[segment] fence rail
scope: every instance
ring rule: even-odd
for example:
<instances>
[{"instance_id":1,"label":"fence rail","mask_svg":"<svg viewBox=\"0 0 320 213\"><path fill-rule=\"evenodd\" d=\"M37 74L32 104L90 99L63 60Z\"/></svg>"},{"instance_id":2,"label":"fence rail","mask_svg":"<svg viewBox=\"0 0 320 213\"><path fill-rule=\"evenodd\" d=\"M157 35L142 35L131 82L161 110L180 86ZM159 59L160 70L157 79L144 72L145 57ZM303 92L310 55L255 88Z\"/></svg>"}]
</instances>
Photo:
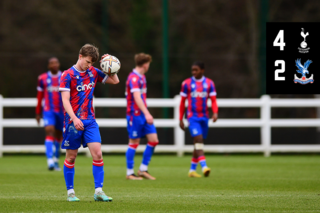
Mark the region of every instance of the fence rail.
<instances>
[{"instance_id":1,"label":"fence rail","mask_svg":"<svg viewBox=\"0 0 320 213\"><path fill-rule=\"evenodd\" d=\"M242 128L253 127L257 127L261 129L261 144L257 145L205 145L205 152L263 152L265 156L269 156L273 152L320 152L320 145L272 145L271 140L271 127L320 127L320 119L271 119L271 107L320 107L320 100L316 99L271 99L269 96L265 95L258 99L217 99L220 108L224 107L233 108L245 107L260 108L260 118L254 119L220 119L215 123L210 122L209 126L214 128L225 127L238 127ZM35 119L7 119L3 118L3 107L35 107L37 102L36 98L3 98L0 94L0 157L7 152L45 152L44 146L40 145L3 145L3 128L8 127L15 127L19 128L30 127L39 127L36 122ZM186 152L190 152L194 149L192 145L186 145L184 132L179 127L179 108L180 96L176 96L172 99L155 99L149 98L147 101L148 107L167 107L175 109L173 118L165 119L154 119L155 127L170 127L174 128L174 145L158 145L156 151L159 152L172 152L176 153L180 156ZM94 107L126 107L126 100L122 98L94 98ZM125 118L119 119L102 119L98 118L97 121L100 127L126 127L126 122ZM128 145L102 145L102 152L125 152ZM80 149L79 151L89 154L88 149ZM142 151L146 146L139 146L137 151ZM211 106L210 99L207 104ZM43 123L39 126L43 128Z\"/></svg>"}]
</instances>

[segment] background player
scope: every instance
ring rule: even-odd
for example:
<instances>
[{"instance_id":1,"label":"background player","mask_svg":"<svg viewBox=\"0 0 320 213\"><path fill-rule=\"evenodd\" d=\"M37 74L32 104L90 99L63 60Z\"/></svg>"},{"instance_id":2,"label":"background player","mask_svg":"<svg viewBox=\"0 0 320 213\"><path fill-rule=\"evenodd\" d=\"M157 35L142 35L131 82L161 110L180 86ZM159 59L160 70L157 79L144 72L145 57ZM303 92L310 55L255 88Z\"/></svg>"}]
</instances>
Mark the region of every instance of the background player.
<instances>
[{"instance_id":1,"label":"background player","mask_svg":"<svg viewBox=\"0 0 320 213\"><path fill-rule=\"evenodd\" d=\"M75 171L74 166L76 157L81 144L85 147L88 147L93 158L93 165L92 169L93 173L95 188L94 200L99 201L112 201L111 197L106 196L102 189L104 178L103 159L101 149L101 138L98 125L96 122L92 103L93 99L94 90L97 82L112 84L118 84L119 80L117 74L110 76L106 75L100 70L91 66L98 60L99 56L98 50L94 45L86 44L80 49L78 61L74 66L64 72L61 78L60 88L63 104L65 111L64 130L62 148L66 150L66 158L64 164L64 176L66 185L68 192L68 201L79 201L74 192L74 177Z\"/></svg>"},{"instance_id":2,"label":"background player","mask_svg":"<svg viewBox=\"0 0 320 213\"><path fill-rule=\"evenodd\" d=\"M136 66L127 78L126 87L127 111L127 127L129 138L129 144L128 149L126 153L127 167L127 174L126 178L130 180L141 180L143 176L143 178L153 180L157 179L148 173L148 166L152 156L154 152L155 146L159 143L157 134L155 126L153 124L153 117L149 112L147 108L146 101L146 96L147 90L145 73L148 71L152 58L150 55L142 53L135 55L135 62ZM148 142L146 148L143 154L143 159L138 172L138 176L135 175L134 170L134 158L136 150L140 142L140 139L146 135Z\"/></svg>"},{"instance_id":3,"label":"background player","mask_svg":"<svg viewBox=\"0 0 320 213\"><path fill-rule=\"evenodd\" d=\"M42 105L43 98L44 98L43 115L45 130L46 137L45 138L45 144L47 160L48 168L49 170L53 170L59 171L61 170L59 166L58 161L60 154L60 146L62 139L63 117L63 108L62 103L61 96L59 92L59 86L61 74L59 70L60 65L59 60L55 57L51 57L48 61L48 67L49 71L43 74L38 77L38 84L37 91L38 89L37 99L38 101L36 109L36 119L38 124L40 124Z\"/></svg>"},{"instance_id":4,"label":"background player","mask_svg":"<svg viewBox=\"0 0 320 213\"><path fill-rule=\"evenodd\" d=\"M189 122L189 128L191 135L193 139L194 145L193 157L191 163L191 167L189 173L189 177L200 177L202 176L196 173L196 168L199 161L202 168L203 173L205 177L209 176L210 172L210 168L207 167L203 149L203 139L207 138L208 128L208 122L209 118L207 104L207 100L209 96L213 104L212 105L213 116L212 119L214 123L218 118L218 107L216 101L216 91L215 86L212 80L208 78L204 77L204 62L194 62L192 66L192 75L194 76L183 81L181 90L180 94L181 96L180 109L180 128L185 131L185 127L183 121L183 117L185 110L185 100L188 99L187 117Z\"/></svg>"}]
</instances>

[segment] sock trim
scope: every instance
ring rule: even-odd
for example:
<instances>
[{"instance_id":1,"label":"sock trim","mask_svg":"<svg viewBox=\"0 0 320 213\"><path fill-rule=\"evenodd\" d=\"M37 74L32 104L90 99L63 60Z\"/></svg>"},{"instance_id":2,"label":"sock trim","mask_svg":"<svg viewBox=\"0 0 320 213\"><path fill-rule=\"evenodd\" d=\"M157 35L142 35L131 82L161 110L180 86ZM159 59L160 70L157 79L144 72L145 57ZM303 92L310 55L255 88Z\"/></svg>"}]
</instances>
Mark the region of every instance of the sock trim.
<instances>
[{"instance_id":1,"label":"sock trim","mask_svg":"<svg viewBox=\"0 0 320 213\"><path fill-rule=\"evenodd\" d=\"M136 150L136 148L140 145L138 144L129 143L128 148L130 148Z\"/></svg>"},{"instance_id":2,"label":"sock trim","mask_svg":"<svg viewBox=\"0 0 320 213\"><path fill-rule=\"evenodd\" d=\"M192 158L191 163L197 164L199 162L198 159L199 158Z\"/></svg>"},{"instance_id":3,"label":"sock trim","mask_svg":"<svg viewBox=\"0 0 320 213\"><path fill-rule=\"evenodd\" d=\"M46 142L54 142L54 137L52 136L46 136L45 139Z\"/></svg>"},{"instance_id":4,"label":"sock trim","mask_svg":"<svg viewBox=\"0 0 320 213\"><path fill-rule=\"evenodd\" d=\"M93 165L96 166L103 166L104 165L103 160L101 160L97 161L93 160Z\"/></svg>"},{"instance_id":5,"label":"sock trim","mask_svg":"<svg viewBox=\"0 0 320 213\"><path fill-rule=\"evenodd\" d=\"M159 142L148 142L147 145L153 147L157 146Z\"/></svg>"},{"instance_id":6,"label":"sock trim","mask_svg":"<svg viewBox=\"0 0 320 213\"><path fill-rule=\"evenodd\" d=\"M66 160L65 159L64 164L66 167L71 169L74 168L74 163L71 163Z\"/></svg>"},{"instance_id":7,"label":"sock trim","mask_svg":"<svg viewBox=\"0 0 320 213\"><path fill-rule=\"evenodd\" d=\"M206 156L201 156L199 157L198 158L198 162L201 162L206 160L205 157Z\"/></svg>"}]
</instances>

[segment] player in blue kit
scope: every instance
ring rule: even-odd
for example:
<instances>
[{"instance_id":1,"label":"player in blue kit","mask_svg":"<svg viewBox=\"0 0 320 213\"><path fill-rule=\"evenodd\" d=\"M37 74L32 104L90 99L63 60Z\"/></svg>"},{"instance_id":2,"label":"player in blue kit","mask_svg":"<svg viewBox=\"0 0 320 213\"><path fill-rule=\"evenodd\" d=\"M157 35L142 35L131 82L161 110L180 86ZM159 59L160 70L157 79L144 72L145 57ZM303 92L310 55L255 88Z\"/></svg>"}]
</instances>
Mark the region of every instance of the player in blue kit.
<instances>
[{"instance_id":1,"label":"player in blue kit","mask_svg":"<svg viewBox=\"0 0 320 213\"><path fill-rule=\"evenodd\" d=\"M112 84L118 84L119 80L117 74L113 75L107 75L100 70L91 66L98 60L99 56L98 49L94 46L86 43L80 50L78 60L76 64L62 74L59 91L61 92L62 100L65 111L63 139L62 144L62 149L66 149L66 158L64 164L64 176L68 194L67 201L80 201L75 195L74 186L74 177L75 171L74 166L78 150L82 144L83 147L88 147L93 159L93 164L92 169L95 188L94 201L112 201L111 197L106 196L102 190L104 179L103 159L101 149L101 138L98 125L96 122L92 103L94 90L97 82Z\"/></svg>"},{"instance_id":2,"label":"player in blue kit","mask_svg":"<svg viewBox=\"0 0 320 213\"><path fill-rule=\"evenodd\" d=\"M188 176L191 177L201 177L201 175L197 174L196 171L197 164L200 163L204 176L208 177L210 173L210 169L207 165L203 150L204 146L203 143L203 139L206 139L208 132L208 127L209 115L208 111L207 102L208 98L210 98L212 103L212 110L213 112L212 121L216 122L218 118L218 108L216 100L216 89L214 84L212 80L204 76L204 62L195 62L192 66L192 75L194 76L183 81L181 90L180 95L181 95L180 110L180 126L183 131L185 128L183 121L183 118L185 110L185 100L188 99L187 117L189 124L189 128L194 144L193 159L192 157L191 165Z\"/></svg>"},{"instance_id":3,"label":"player in blue kit","mask_svg":"<svg viewBox=\"0 0 320 213\"><path fill-rule=\"evenodd\" d=\"M148 71L152 59L150 55L142 53L135 55L135 60L136 66L127 78L126 87L127 111L127 127L129 138L129 142L128 149L126 153L127 167L127 174L126 178L129 180L141 180L144 178L151 180L157 179L148 173L148 166L150 162L156 146L159 143L157 134L156 129L153 123L153 118L147 108L146 99L147 88L146 83L146 78L144 74ZM140 138L147 137L148 142L145 150L143 154L143 159L138 172L138 177L134 172L134 158L136 150L140 142Z\"/></svg>"},{"instance_id":4,"label":"player in blue kit","mask_svg":"<svg viewBox=\"0 0 320 213\"><path fill-rule=\"evenodd\" d=\"M44 123L46 136L45 139L45 144L47 161L48 169L50 170L61 171L58 162L60 154L60 147L62 139L63 119L63 108L62 104L61 95L59 92L59 84L61 75L61 71L59 69L60 65L59 60L55 57L51 57L48 61L48 67L49 71L40 75L38 78L37 95L37 99L38 101L36 109L36 119L38 124L40 124L41 114L41 110Z\"/></svg>"}]
</instances>

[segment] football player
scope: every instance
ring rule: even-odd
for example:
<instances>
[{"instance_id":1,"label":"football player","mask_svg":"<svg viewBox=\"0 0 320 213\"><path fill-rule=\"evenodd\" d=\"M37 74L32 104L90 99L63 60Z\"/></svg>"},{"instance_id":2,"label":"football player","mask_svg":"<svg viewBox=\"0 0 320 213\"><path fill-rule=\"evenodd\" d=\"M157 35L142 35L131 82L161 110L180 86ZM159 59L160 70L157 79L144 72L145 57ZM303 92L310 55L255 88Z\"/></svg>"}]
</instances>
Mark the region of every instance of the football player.
<instances>
[{"instance_id":1,"label":"football player","mask_svg":"<svg viewBox=\"0 0 320 213\"><path fill-rule=\"evenodd\" d=\"M207 165L203 149L204 148L203 141L207 137L208 131L208 125L209 117L207 103L208 98L210 98L212 103L212 110L213 112L212 121L216 122L218 118L218 108L216 100L216 90L214 82L210 79L204 76L204 62L194 62L191 69L192 77L187 79L183 81L181 90L180 95L181 95L180 110L180 129L185 130L183 119L184 114L185 110L185 100L188 100L187 117L189 124L189 130L193 139L194 147L193 155L191 163L191 167L188 176L191 177L202 177L196 172L197 164L200 163L204 176L208 177L210 173L210 169Z\"/></svg>"}]
</instances>

